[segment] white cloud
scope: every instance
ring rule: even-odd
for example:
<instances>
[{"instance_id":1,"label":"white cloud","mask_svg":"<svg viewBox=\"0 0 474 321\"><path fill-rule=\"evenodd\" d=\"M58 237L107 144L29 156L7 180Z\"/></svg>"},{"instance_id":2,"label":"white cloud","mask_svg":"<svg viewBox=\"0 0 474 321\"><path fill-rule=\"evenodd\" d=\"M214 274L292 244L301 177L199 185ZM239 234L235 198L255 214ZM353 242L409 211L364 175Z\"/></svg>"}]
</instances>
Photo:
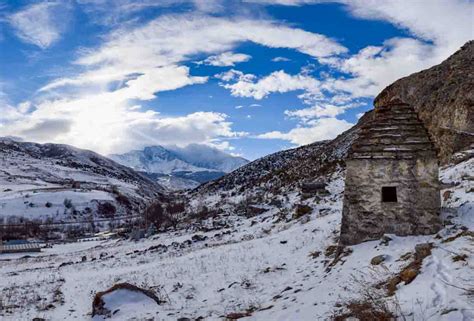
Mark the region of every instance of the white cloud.
<instances>
[{"instance_id":1,"label":"white cloud","mask_svg":"<svg viewBox=\"0 0 474 321\"><path fill-rule=\"evenodd\" d=\"M428 2L423 0L412 0L408 4L397 0L377 1L372 1L369 6L367 1L359 0L343 0L352 14L365 19L375 19L388 21L400 27L408 29L414 35L422 39L430 41L434 41L436 45L442 45L449 46L444 49L445 54L449 55L468 40L472 38L473 18L474 5L472 1L460 0L432 0Z\"/></svg>"},{"instance_id":2,"label":"white cloud","mask_svg":"<svg viewBox=\"0 0 474 321\"><path fill-rule=\"evenodd\" d=\"M242 72L237 70L231 69L230 70L217 74L214 77L223 81L224 82L229 82L235 80L241 80L249 82L252 82L255 78L256 80L256 76L252 74L245 74Z\"/></svg>"},{"instance_id":3,"label":"white cloud","mask_svg":"<svg viewBox=\"0 0 474 321\"><path fill-rule=\"evenodd\" d=\"M224 7L222 5L222 0L137 0L76 0L82 9L95 23L110 26L114 26L132 22L132 23L139 19L138 15L143 11L155 8L165 8L179 5L188 4L192 5L194 11L206 13L209 13L221 11Z\"/></svg>"},{"instance_id":4,"label":"white cloud","mask_svg":"<svg viewBox=\"0 0 474 321\"><path fill-rule=\"evenodd\" d=\"M246 75L233 71L230 78L227 74L221 79L235 79L237 76L237 81L234 83L220 84L225 88L230 90L233 96L242 97L252 97L258 100L262 99L272 93L284 93L297 90L304 90L316 95L320 93L320 85L319 81L311 77L300 74L294 75L290 75L282 70L273 72L269 75L258 80L256 80L254 75Z\"/></svg>"},{"instance_id":5,"label":"white cloud","mask_svg":"<svg viewBox=\"0 0 474 321\"><path fill-rule=\"evenodd\" d=\"M238 43L249 41L262 45L275 48L291 48L318 58L346 52L346 48L324 36L265 20L234 19L195 15L169 15L159 17L142 27L116 31L110 35L107 42L97 50L92 51L84 55L77 63L85 65L92 65L100 63L122 63L126 66L142 67L152 63L158 64L181 61L199 53L212 53L223 52L232 48ZM205 46L202 45L205 38Z\"/></svg>"},{"instance_id":6,"label":"white cloud","mask_svg":"<svg viewBox=\"0 0 474 321\"><path fill-rule=\"evenodd\" d=\"M277 56L279 57L275 57L271 60L274 62L287 62L292 60L290 59L285 57Z\"/></svg>"},{"instance_id":7,"label":"white cloud","mask_svg":"<svg viewBox=\"0 0 474 321\"><path fill-rule=\"evenodd\" d=\"M334 117L343 113L347 108L347 106L338 106L330 104L326 104L322 103L324 104L319 104L311 107L297 110L286 110L285 115L296 118L302 119L303 121L307 121L311 119L325 117Z\"/></svg>"},{"instance_id":8,"label":"white cloud","mask_svg":"<svg viewBox=\"0 0 474 321\"><path fill-rule=\"evenodd\" d=\"M329 59L325 62L337 69L350 75L350 77L332 78L326 79L325 83L326 87L331 89L349 93L353 98L362 97L369 97L377 95L383 88L398 79L431 66L442 61L437 52L437 48L414 39L408 38L393 38L386 41L380 46L369 46L361 50L356 54L346 59Z\"/></svg>"},{"instance_id":9,"label":"white cloud","mask_svg":"<svg viewBox=\"0 0 474 321\"><path fill-rule=\"evenodd\" d=\"M297 127L287 132L274 131L258 135L257 138L264 139L279 139L286 140L296 145L303 145L315 142L316 141L332 139L342 132L352 127L354 124L348 122L344 120L340 120L336 118L321 118L313 121L304 127Z\"/></svg>"},{"instance_id":10,"label":"white cloud","mask_svg":"<svg viewBox=\"0 0 474 321\"><path fill-rule=\"evenodd\" d=\"M214 55L209 57L199 63L209 65L222 67L229 66L233 66L237 63L245 62L251 59L251 56L246 54L227 52L225 52L218 55Z\"/></svg>"},{"instance_id":11,"label":"white cloud","mask_svg":"<svg viewBox=\"0 0 474 321\"><path fill-rule=\"evenodd\" d=\"M8 20L9 22L15 30L16 35L23 41L37 46L43 49L50 47L55 42L59 40L66 27L68 19L68 5L57 2L52 2L46 1L31 5L10 16Z\"/></svg>"}]
</instances>

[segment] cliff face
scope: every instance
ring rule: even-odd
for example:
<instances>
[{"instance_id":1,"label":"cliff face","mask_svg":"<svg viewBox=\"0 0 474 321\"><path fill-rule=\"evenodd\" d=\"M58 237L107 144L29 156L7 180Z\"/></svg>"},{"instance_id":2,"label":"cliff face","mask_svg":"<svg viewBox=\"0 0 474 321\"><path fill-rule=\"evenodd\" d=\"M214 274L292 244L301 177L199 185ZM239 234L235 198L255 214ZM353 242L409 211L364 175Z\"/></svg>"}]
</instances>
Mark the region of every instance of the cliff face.
<instances>
[{"instance_id":1,"label":"cliff face","mask_svg":"<svg viewBox=\"0 0 474 321\"><path fill-rule=\"evenodd\" d=\"M418 113L420 118L428 130L431 137L439 150L439 158L442 164L449 162L453 153L460 151L474 144L474 41L469 41L459 50L442 63L438 65L398 80L383 90L375 99L374 104L376 108L389 104L393 99L399 99L413 106Z\"/></svg>"}]
</instances>

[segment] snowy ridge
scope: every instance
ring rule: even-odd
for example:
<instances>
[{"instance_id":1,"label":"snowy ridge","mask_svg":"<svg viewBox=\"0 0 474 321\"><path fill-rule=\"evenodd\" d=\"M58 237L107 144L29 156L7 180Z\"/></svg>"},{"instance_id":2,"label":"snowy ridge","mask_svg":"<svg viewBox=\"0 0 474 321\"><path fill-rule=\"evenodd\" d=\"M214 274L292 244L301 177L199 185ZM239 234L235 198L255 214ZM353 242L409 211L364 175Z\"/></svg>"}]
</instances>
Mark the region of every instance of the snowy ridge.
<instances>
[{"instance_id":1,"label":"snowy ridge","mask_svg":"<svg viewBox=\"0 0 474 321\"><path fill-rule=\"evenodd\" d=\"M169 146L170 147L156 146L147 147L142 150L133 151L123 154L118 154L110 155L110 158L121 164L129 167L135 170L149 174L160 174L180 179L175 180L171 179L163 180L158 180L170 189L178 189L193 188L201 183L214 179L232 171L248 163L248 161L240 157L233 156L206 145L192 144L185 147ZM201 174L198 178L196 174Z\"/></svg>"},{"instance_id":2,"label":"snowy ridge","mask_svg":"<svg viewBox=\"0 0 474 321\"><path fill-rule=\"evenodd\" d=\"M4 138L0 142L0 217L3 222L13 222L20 217L43 221L47 219L73 221L79 221L91 216L116 215L130 215L137 214L163 189L157 184L128 168L114 162L93 152L79 149L65 145L27 143ZM107 205L105 203L112 205L115 209Z\"/></svg>"}]
</instances>

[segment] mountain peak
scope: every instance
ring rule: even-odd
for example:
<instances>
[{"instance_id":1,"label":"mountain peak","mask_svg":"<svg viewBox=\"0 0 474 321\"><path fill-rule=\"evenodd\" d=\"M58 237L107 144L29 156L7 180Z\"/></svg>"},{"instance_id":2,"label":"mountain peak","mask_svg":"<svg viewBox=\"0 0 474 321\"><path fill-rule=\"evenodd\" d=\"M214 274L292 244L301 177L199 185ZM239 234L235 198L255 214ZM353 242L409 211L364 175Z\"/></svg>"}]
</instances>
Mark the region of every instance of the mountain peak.
<instances>
[{"instance_id":1,"label":"mountain peak","mask_svg":"<svg viewBox=\"0 0 474 321\"><path fill-rule=\"evenodd\" d=\"M152 178L167 186L172 189L182 189L185 185L183 179L188 181L187 187L193 188L202 183L217 178L238 168L248 163L246 159L239 157L233 156L214 147L201 144L191 144L184 147L174 146L164 146L158 145L145 147L143 150L136 150L123 154L110 155L110 158L121 164L142 172L149 174ZM176 178L170 180L170 176Z\"/></svg>"}]
</instances>

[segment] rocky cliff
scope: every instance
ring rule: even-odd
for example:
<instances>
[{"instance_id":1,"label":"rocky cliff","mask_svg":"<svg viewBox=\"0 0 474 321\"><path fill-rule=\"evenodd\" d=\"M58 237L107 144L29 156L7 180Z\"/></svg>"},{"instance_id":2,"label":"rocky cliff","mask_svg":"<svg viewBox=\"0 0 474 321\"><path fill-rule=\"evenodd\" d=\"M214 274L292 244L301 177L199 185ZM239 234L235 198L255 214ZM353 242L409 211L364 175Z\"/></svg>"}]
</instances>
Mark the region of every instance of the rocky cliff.
<instances>
[{"instance_id":1,"label":"rocky cliff","mask_svg":"<svg viewBox=\"0 0 474 321\"><path fill-rule=\"evenodd\" d=\"M462 150L474 143L474 41L469 41L462 48L440 64L398 80L383 90L375 99L374 103L376 108L387 104L392 100L399 99L413 106L429 132L439 151L439 156L441 163L448 163L454 153Z\"/></svg>"}]
</instances>

